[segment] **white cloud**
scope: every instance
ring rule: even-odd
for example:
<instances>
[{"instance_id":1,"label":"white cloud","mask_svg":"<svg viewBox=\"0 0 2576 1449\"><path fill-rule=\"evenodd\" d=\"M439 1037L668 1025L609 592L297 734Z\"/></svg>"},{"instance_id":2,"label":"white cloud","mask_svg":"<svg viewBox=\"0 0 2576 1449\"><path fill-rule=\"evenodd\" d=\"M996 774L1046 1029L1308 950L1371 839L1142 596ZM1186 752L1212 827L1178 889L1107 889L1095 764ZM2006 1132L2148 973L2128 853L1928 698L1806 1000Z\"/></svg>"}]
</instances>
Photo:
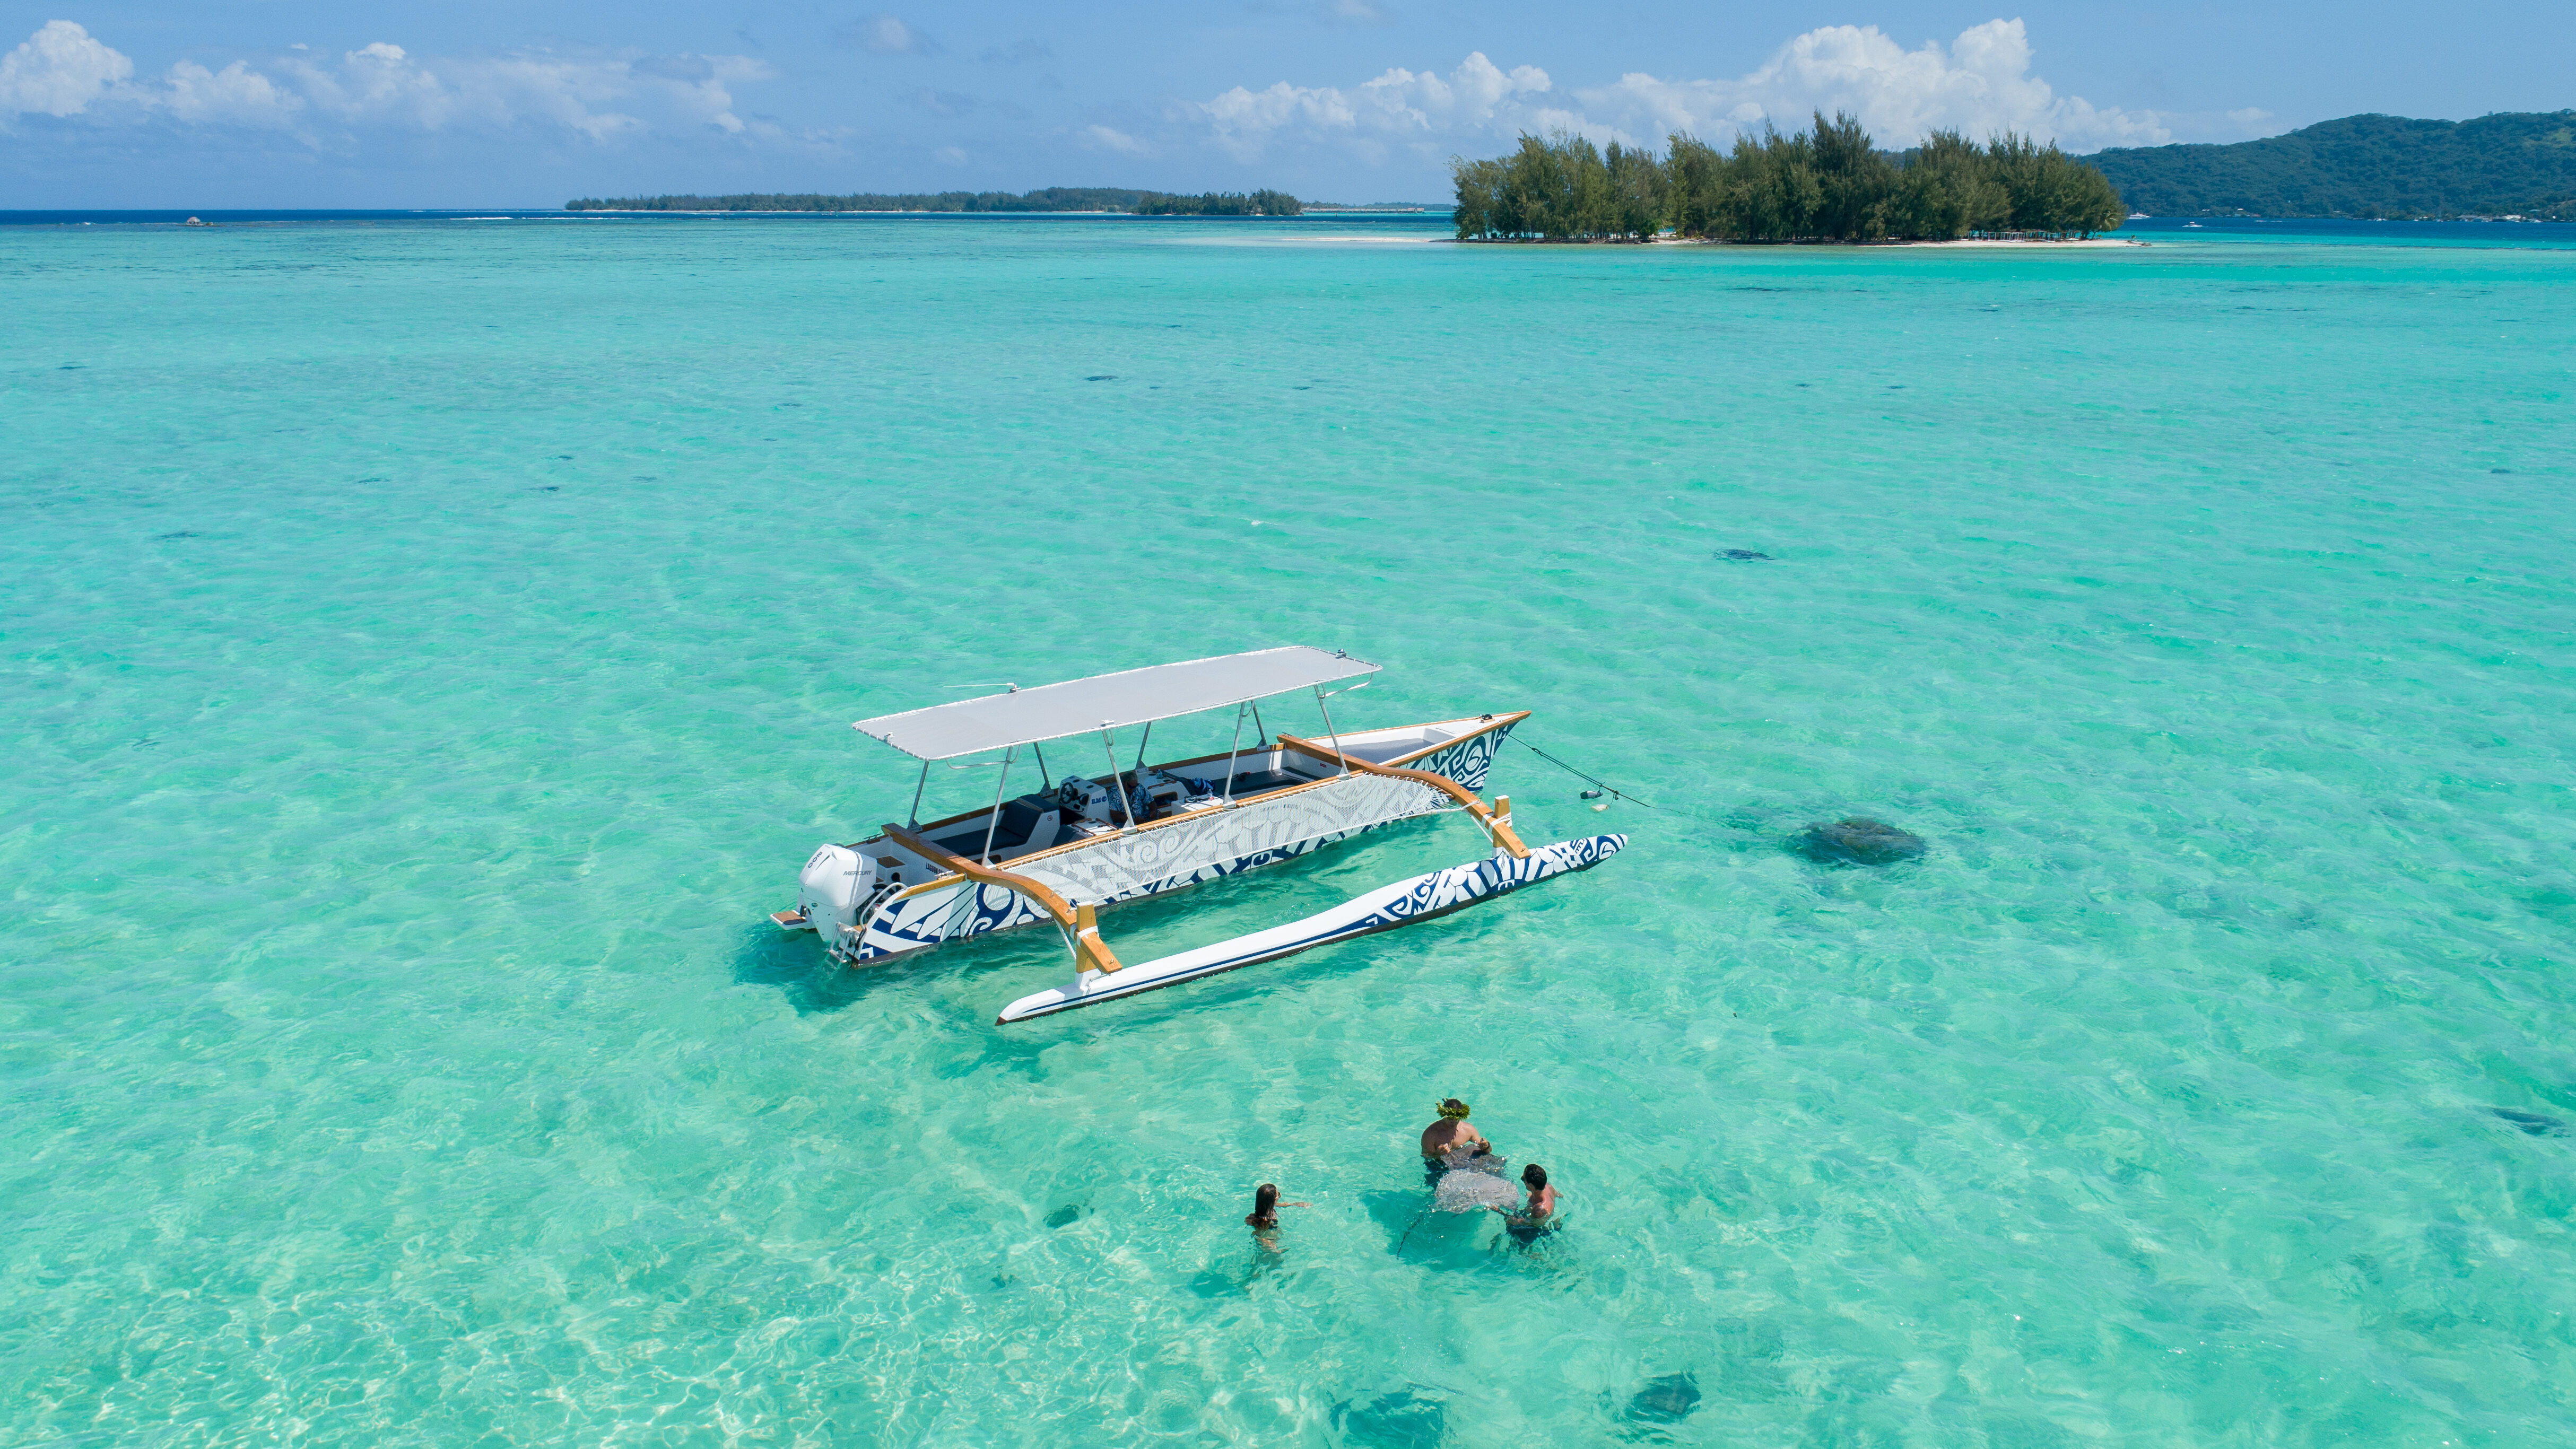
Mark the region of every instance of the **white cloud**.
<instances>
[{"instance_id":1,"label":"white cloud","mask_svg":"<svg viewBox=\"0 0 2576 1449\"><path fill-rule=\"evenodd\" d=\"M0 59L0 122L28 112L61 117L78 114L134 72L132 60L91 37L78 23L57 19L41 26L28 39Z\"/></svg>"},{"instance_id":2,"label":"white cloud","mask_svg":"<svg viewBox=\"0 0 2576 1449\"><path fill-rule=\"evenodd\" d=\"M1978 138L2010 129L2075 148L2162 143L2172 137L2152 114L2097 108L2079 97L2059 97L2046 81L2030 73L2033 55L2022 20L1996 19L1963 31L1947 48L1930 40L1911 52L1874 27L1831 26L1797 36L1751 74L1732 80L1665 80L1644 72L1630 73L1611 86L1580 92L1585 108L1656 137L1681 129L1715 140L1768 123L1795 130L1815 111L1847 111L1859 117L1884 146L1909 146L1931 129L1956 128Z\"/></svg>"},{"instance_id":3,"label":"white cloud","mask_svg":"<svg viewBox=\"0 0 2576 1449\"><path fill-rule=\"evenodd\" d=\"M1153 154L1150 148L1133 136L1104 125L1094 124L1087 127L1082 134L1091 144L1104 149L1141 156Z\"/></svg>"},{"instance_id":4,"label":"white cloud","mask_svg":"<svg viewBox=\"0 0 2576 1449\"><path fill-rule=\"evenodd\" d=\"M1284 131L1346 136L1374 146L1385 141L1426 141L1446 136L1484 132L1507 134L1519 128L1577 123L1582 119L1560 110L1538 106L1528 98L1550 93L1552 84L1545 70L1525 65L1505 73L1480 52L1471 54L1445 78L1435 72L1393 68L1354 89L1294 86L1283 81L1257 93L1240 86L1192 108L1238 160L1254 160L1271 136Z\"/></svg>"},{"instance_id":5,"label":"white cloud","mask_svg":"<svg viewBox=\"0 0 2576 1449\"><path fill-rule=\"evenodd\" d=\"M217 73L184 59L170 67L159 102L170 115L184 122L226 124L280 129L289 128L305 105L302 97L279 87L265 76L249 70L245 62L235 61Z\"/></svg>"},{"instance_id":6,"label":"white cloud","mask_svg":"<svg viewBox=\"0 0 2576 1449\"><path fill-rule=\"evenodd\" d=\"M534 50L424 61L391 42L374 42L329 63L297 48L264 72L239 59L216 71L192 60L179 60L161 77L131 83L132 62L69 22L55 21L0 61L0 118L33 111L60 117L90 112L95 122L132 123L157 118L188 127L232 127L283 131L318 146L329 132L533 129L567 131L601 143L651 133L768 131L734 114L733 86L772 75L766 64L745 56L571 54Z\"/></svg>"},{"instance_id":7,"label":"white cloud","mask_svg":"<svg viewBox=\"0 0 2576 1449\"><path fill-rule=\"evenodd\" d=\"M923 32L891 14L880 14L864 18L837 32L835 38L840 44L878 54L929 54L938 48Z\"/></svg>"},{"instance_id":8,"label":"white cloud","mask_svg":"<svg viewBox=\"0 0 2576 1449\"><path fill-rule=\"evenodd\" d=\"M1250 161L1275 138L1342 139L1373 157L1394 141L1427 155L1562 128L1603 140L1657 144L1677 130L1720 144L1767 123L1798 130L1814 110L1852 112L1885 147L1910 146L1927 130L1954 127L1980 138L2009 128L2077 148L2166 142L2172 137L2154 113L2097 108L2079 97L2061 97L2031 70L2033 55L2022 21L1997 19L1965 30L1948 47L1932 41L1910 52L1874 27L1828 26L1797 36L1750 74L1729 80L1669 80L1634 71L1611 85L1567 93L1556 90L1546 72L1527 64L1506 72L1476 52L1447 76L1395 68L1355 88L1294 86L1284 81L1258 92L1239 87L1187 109L1236 159Z\"/></svg>"}]
</instances>

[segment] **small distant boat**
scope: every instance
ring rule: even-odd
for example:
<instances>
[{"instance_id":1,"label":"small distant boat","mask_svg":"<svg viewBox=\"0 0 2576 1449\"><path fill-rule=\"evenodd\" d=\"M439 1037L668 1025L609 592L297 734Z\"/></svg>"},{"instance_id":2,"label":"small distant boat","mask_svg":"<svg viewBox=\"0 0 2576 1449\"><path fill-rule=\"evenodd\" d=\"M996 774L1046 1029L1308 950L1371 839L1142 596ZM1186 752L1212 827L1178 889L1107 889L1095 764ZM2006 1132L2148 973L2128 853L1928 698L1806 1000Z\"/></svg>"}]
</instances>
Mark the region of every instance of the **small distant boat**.
<instances>
[{"instance_id":1,"label":"small distant boat","mask_svg":"<svg viewBox=\"0 0 2576 1449\"><path fill-rule=\"evenodd\" d=\"M778 927L819 932L832 959L855 966L999 931L1052 923L1073 953L1074 981L1012 1002L998 1018L1006 1023L1121 997L1432 917L1596 864L1627 843L1612 833L1531 848L1512 831L1508 796L1489 805L1475 793L1523 710L1340 734L1326 700L1362 686L1381 667L1338 652L1295 646L1144 668L965 700L858 722L855 728L923 762L910 822L857 842L819 846L800 874L796 909L771 914ZM1493 845L1493 856L1380 887L1313 917L1154 961L1124 964L1099 937L1096 910L1276 863L1398 821L1446 811L1465 811ZM916 818L932 765L996 753L981 764L1001 772L989 807L925 823ZM1229 752L1152 764L1145 759L1154 722L1230 708L1237 713ZM1320 741L1266 731L1260 701L1311 690L1326 736ZM1099 776L1051 774L1043 745L1096 735L1109 771ZM1024 751L1041 774L1041 790L1014 798L1006 791ZM1121 761L1116 732L1142 727L1130 762ZM1246 722L1257 730L1250 748L1240 740Z\"/></svg>"},{"instance_id":2,"label":"small distant boat","mask_svg":"<svg viewBox=\"0 0 2576 1449\"><path fill-rule=\"evenodd\" d=\"M2186 229L2201 229L2201 224L2195 221L2193 222L2186 222L2184 225Z\"/></svg>"},{"instance_id":3,"label":"small distant boat","mask_svg":"<svg viewBox=\"0 0 2576 1449\"><path fill-rule=\"evenodd\" d=\"M2131 220L2146 219L2152 219L2148 214L2141 212L2133 212L2128 214L2127 219Z\"/></svg>"}]
</instances>

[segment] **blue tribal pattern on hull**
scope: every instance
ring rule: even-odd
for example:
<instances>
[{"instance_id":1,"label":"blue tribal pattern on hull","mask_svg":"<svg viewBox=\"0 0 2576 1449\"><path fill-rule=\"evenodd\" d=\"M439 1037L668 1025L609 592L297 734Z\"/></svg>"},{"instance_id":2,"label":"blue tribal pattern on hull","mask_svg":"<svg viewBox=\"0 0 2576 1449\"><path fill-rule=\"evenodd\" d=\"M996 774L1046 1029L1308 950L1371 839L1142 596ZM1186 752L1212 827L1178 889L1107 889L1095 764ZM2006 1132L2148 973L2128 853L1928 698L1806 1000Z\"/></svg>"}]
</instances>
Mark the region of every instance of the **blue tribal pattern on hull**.
<instances>
[{"instance_id":1,"label":"blue tribal pattern on hull","mask_svg":"<svg viewBox=\"0 0 2576 1449\"><path fill-rule=\"evenodd\" d=\"M1403 897L1386 902L1341 935L1379 929L1443 913L1554 875L1586 869L1625 847L1624 835L1602 835L1546 845L1519 860L1499 851L1491 858L1431 873L1419 879Z\"/></svg>"},{"instance_id":2,"label":"blue tribal pattern on hull","mask_svg":"<svg viewBox=\"0 0 2576 1449\"><path fill-rule=\"evenodd\" d=\"M1516 724L1501 727L1458 740L1404 766L1444 776L1471 790L1482 792L1488 772L1503 743Z\"/></svg>"},{"instance_id":3,"label":"blue tribal pattern on hull","mask_svg":"<svg viewBox=\"0 0 2576 1449\"><path fill-rule=\"evenodd\" d=\"M1072 902L1106 905L1147 897L1275 864L1412 816L1448 808L1448 801L1424 785L1352 774L1320 790L1304 790L1204 818L1102 840L1097 846L1008 865L1044 882ZM833 955L853 965L960 939L1049 921L1035 903L1000 885L962 882L889 901L867 918L863 930L833 946ZM1479 790L1509 726L1455 741L1408 765Z\"/></svg>"},{"instance_id":4,"label":"blue tribal pattern on hull","mask_svg":"<svg viewBox=\"0 0 2576 1449\"><path fill-rule=\"evenodd\" d=\"M885 906L868 923L857 950L842 953L842 959L853 965L940 944L947 940L1051 922L1044 911L1017 893L997 885L969 883L926 893ZM1396 822L1391 821L1199 868L1152 882L1142 888L1116 896L1104 905L1155 895L1274 864Z\"/></svg>"}]
</instances>

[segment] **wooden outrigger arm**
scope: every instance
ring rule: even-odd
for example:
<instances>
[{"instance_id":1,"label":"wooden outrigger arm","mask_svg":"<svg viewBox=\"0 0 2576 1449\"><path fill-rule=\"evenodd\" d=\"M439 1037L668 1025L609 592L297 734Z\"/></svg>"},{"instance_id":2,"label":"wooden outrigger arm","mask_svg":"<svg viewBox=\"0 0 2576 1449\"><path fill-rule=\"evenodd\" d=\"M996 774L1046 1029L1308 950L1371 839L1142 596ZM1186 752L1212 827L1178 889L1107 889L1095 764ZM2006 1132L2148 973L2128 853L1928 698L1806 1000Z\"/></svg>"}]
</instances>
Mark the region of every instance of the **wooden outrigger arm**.
<instances>
[{"instance_id":1,"label":"wooden outrigger arm","mask_svg":"<svg viewBox=\"0 0 2576 1449\"><path fill-rule=\"evenodd\" d=\"M1515 859L1527 859L1532 852L1495 811L1470 790L1443 776L1423 771L1379 765L1314 742L1282 733L1273 736L1280 746L1363 773L1409 780L1435 789L1457 801L1480 821L1498 846Z\"/></svg>"},{"instance_id":2,"label":"wooden outrigger arm","mask_svg":"<svg viewBox=\"0 0 2576 1449\"><path fill-rule=\"evenodd\" d=\"M1093 904L1074 906L1043 882L961 857L897 825L889 823L882 828L886 838L919 855L945 871L982 882L1001 886L1033 901L1052 918L1072 943L1078 970L1118 971L1122 964L1100 938Z\"/></svg>"}]
</instances>

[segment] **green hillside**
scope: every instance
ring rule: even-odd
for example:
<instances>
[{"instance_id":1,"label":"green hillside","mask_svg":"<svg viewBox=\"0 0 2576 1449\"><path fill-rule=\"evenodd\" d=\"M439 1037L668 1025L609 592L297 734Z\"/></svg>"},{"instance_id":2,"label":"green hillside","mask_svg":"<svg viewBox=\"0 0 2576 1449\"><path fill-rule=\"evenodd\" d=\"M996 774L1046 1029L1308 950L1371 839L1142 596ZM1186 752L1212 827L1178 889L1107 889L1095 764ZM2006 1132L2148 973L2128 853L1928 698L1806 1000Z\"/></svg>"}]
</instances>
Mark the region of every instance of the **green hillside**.
<instances>
[{"instance_id":1,"label":"green hillside","mask_svg":"<svg viewBox=\"0 0 2576 1449\"><path fill-rule=\"evenodd\" d=\"M2510 214L2576 221L2576 109L2552 113L2499 113L2460 123L2369 114L2327 121L2276 137L2227 145L2182 145L2104 150L2088 158L2116 184L2129 208L2155 216L2244 215L2279 217L2418 218Z\"/></svg>"}]
</instances>

